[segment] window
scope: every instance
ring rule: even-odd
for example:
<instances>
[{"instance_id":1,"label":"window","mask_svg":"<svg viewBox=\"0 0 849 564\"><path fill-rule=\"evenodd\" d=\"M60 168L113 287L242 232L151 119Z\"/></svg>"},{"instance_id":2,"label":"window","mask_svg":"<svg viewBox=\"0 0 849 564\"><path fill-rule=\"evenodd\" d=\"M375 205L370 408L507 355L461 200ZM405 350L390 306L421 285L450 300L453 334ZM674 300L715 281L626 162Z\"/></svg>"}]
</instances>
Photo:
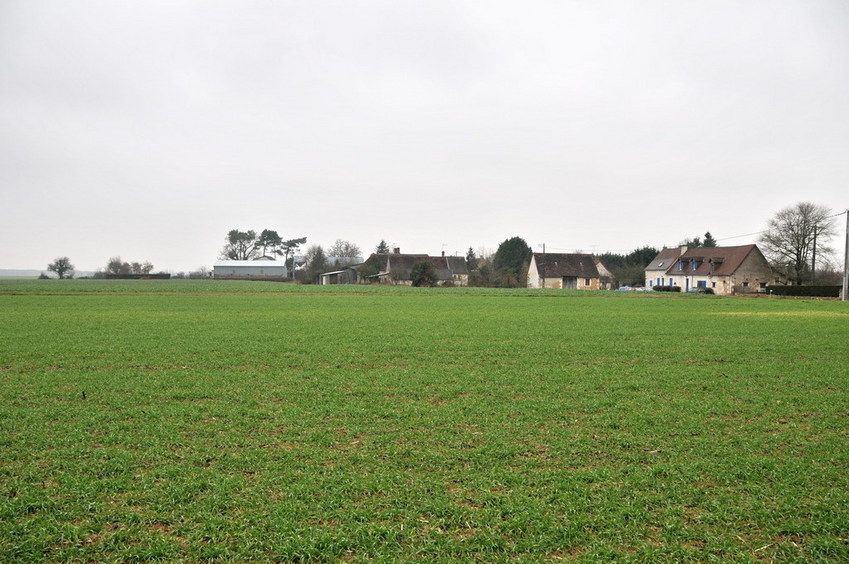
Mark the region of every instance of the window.
<instances>
[{"instance_id":1,"label":"window","mask_svg":"<svg viewBox=\"0 0 849 564\"><path fill-rule=\"evenodd\" d=\"M744 281L742 285L744 288L748 288L749 287L749 283L748 281Z\"/></svg>"},{"instance_id":2,"label":"window","mask_svg":"<svg viewBox=\"0 0 849 564\"><path fill-rule=\"evenodd\" d=\"M585 279L585 284L586 286L590 286L591 282L592 281L588 278Z\"/></svg>"}]
</instances>

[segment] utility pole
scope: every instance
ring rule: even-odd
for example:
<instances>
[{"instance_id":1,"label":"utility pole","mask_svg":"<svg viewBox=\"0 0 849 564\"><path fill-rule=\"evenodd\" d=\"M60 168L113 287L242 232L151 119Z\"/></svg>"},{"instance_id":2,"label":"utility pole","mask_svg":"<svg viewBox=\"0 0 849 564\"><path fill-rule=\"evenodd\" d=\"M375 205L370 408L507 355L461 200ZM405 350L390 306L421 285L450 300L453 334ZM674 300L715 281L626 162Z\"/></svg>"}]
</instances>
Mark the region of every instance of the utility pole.
<instances>
[{"instance_id":1,"label":"utility pole","mask_svg":"<svg viewBox=\"0 0 849 564\"><path fill-rule=\"evenodd\" d=\"M846 220L846 235L845 246L844 269L842 296L841 300L846 302L849 297L849 209L847 209L845 213L847 217Z\"/></svg>"}]
</instances>

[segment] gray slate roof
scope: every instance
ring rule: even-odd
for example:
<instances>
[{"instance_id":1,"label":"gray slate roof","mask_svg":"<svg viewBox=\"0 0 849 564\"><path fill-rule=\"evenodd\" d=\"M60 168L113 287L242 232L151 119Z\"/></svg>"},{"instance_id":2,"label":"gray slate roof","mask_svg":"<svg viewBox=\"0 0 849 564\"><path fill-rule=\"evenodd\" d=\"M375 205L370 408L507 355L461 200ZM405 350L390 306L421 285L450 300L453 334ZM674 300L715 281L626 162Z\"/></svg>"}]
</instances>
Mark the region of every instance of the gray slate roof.
<instances>
[{"instance_id":1,"label":"gray slate roof","mask_svg":"<svg viewBox=\"0 0 849 564\"><path fill-rule=\"evenodd\" d=\"M454 275L468 275L469 271L464 257L446 256L435 257L422 254L392 254L385 255L388 259L388 270L392 275L397 275L397 279L404 280L409 280L411 275L412 270L417 263L425 261L433 264L437 279L445 281L449 280L453 280Z\"/></svg>"},{"instance_id":2,"label":"gray slate roof","mask_svg":"<svg viewBox=\"0 0 849 564\"><path fill-rule=\"evenodd\" d=\"M588 254L535 253L534 252L533 257L536 263L539 274L542 278L559 278L566 277L589 278L601 278L596 263L595 256Z\"/></svg>"}]
</instances>

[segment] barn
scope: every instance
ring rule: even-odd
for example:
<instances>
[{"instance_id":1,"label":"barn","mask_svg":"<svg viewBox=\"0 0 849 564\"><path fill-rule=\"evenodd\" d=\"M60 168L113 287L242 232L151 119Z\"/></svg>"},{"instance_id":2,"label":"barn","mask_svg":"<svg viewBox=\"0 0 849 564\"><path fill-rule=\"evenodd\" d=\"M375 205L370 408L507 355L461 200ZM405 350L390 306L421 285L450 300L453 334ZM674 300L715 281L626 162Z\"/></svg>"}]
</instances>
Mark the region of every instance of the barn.
<instances>
[{"instance_id":1,"label":"barn","mask_svg":"<svg viewBox=\"0 0 849 564\"><path fill-rule=\"evenodd\" d=\"M214 264L213 271L213 277L221 279L281 278L288 277L288 271L285 261L279 260L219 260Z\"/></svg>"}]
</instances>

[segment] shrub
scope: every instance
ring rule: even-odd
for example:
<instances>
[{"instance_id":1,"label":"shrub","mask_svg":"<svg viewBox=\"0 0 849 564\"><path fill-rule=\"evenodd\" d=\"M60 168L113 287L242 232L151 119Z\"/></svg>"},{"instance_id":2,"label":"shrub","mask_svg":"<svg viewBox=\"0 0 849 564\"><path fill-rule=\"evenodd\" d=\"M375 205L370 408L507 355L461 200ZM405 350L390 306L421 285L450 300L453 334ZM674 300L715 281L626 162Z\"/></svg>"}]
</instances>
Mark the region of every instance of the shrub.
<instances>
[{"instance_id":1,"label":"shrub","mask_svg":"<svg viewBox=\"0 0 849 564\"><path fill-rule=\"evenodd\" d=\"M432 287L437 285L437 279L434 265L428 261L422 261L415 264L413 268L410 276L413 286L418 287Z\"/></svg>"},{"instance_id":2,"label":"shrub","mask_svg":"<svg viewBox=\"0 0 849 564\"><path fill-rule=\"evenodd\" d=\"M836 298L840 296L841 286L806 286L790 285L786 286L778 285L771 285L767 287L766 292L774 295L787 296L822 297L827 297Z\"/></svg>"},{"instance_id":3,"label":"shrub","mask_svg":"<svg viewBox=\"0 0 849 564\"><path fill-rule=\"evenodd\" d=\"M681 292L681 287L677 286L665 286L657 285L653 287L654 292L655 291L666 292Z\"/></svg>"}]
</instances>

